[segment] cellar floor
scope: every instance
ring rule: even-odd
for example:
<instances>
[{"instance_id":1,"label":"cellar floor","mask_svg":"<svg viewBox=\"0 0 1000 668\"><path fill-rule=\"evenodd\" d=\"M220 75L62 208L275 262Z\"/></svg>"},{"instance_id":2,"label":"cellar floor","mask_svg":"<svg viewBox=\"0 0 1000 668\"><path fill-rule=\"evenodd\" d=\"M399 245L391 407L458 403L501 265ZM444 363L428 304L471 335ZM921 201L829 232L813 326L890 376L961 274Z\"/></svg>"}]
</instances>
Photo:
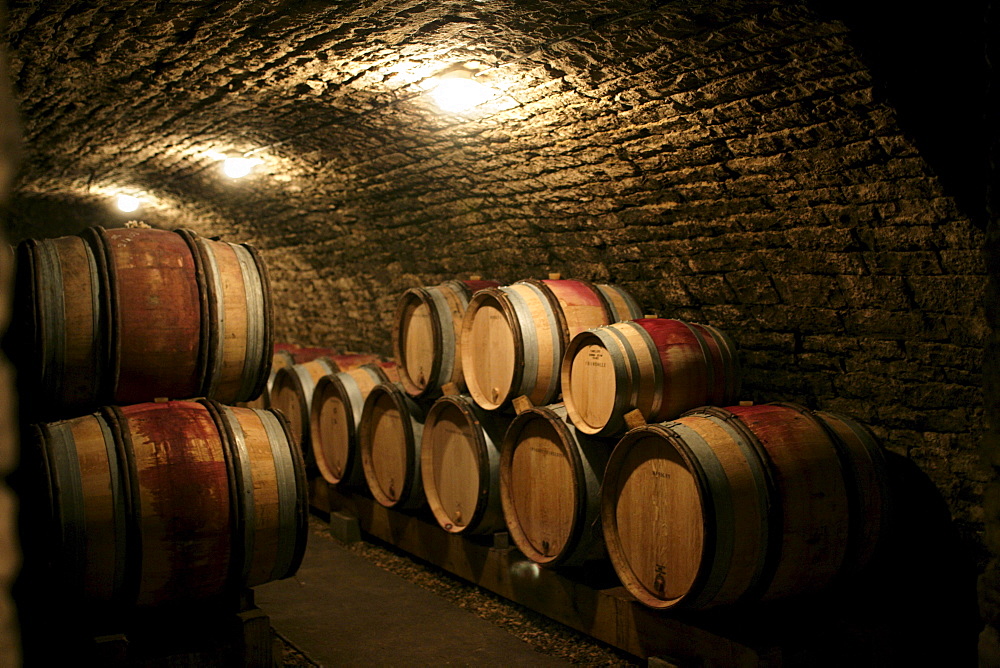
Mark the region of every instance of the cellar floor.
<instances>
[{"instance_id":1,"label":"cellar floor","mask_svg":"<svg viewBox=\"0 0 1000 668\"><path fill-rule=\"evenodd\" d=\"M536 651L530 644L460 606L464 605L408 580L364 558L355 548L332 539L321 522L313 517L305 557L296 577L255 587L255 602L270 618L272 627L284 642L300 652L311 663L324 666L434 666L447 665L560 666L571 665L568 660Z\"/></svg>"}]
</instances>

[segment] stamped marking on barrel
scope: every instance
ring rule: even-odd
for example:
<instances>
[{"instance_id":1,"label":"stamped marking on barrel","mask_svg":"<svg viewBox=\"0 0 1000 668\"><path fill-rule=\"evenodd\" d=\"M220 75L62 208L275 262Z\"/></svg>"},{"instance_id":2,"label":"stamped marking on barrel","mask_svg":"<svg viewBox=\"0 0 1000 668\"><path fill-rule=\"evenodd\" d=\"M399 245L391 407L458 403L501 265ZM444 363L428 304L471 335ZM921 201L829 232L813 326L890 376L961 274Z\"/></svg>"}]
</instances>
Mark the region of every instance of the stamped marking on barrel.
<instances>
[{"instance_id":1,"label":"stamped marking on barrel","mask_svg":"<svg viewBox=\"0 0 1000 668\"><path fill-rule=\"evenodd\" d=\"M665 581L666 571L666 567L662 564L657 563L654 567L656 575L654 580L653 587L654 589L661 598L665 596L666 579Z\"/></svg>"}]
</instances>

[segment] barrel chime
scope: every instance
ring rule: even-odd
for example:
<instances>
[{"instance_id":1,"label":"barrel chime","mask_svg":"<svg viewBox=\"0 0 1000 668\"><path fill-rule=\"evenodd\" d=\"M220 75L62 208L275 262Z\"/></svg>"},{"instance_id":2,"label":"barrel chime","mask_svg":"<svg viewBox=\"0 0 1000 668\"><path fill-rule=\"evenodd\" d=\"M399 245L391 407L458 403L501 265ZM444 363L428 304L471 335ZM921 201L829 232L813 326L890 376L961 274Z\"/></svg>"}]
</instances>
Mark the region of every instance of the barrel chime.
<instances>
[{"instance_id":1,"label":"barrel chime","mask_svg":"<svg viewBox=\"0 0 1000 668\"><path fill-rule=\"evenodd\" d=\"M282 414L276 410L226 405L255 399L265 387L272 357L272 312L267 270L253 247L204 238L185 230L169 231L138 227L106 230L95 226L76 236L24 241L16 249L15 317L10 333L22 383L22 410L36 422L25 435L25 460L38 463L33 489L39 496L39 555L68 603L82 603L111 617L127 615L129 611L231 599L248 587L294 575L302 559L307 535L307 489L303 457Z\"/></svg>"}]
</instances>

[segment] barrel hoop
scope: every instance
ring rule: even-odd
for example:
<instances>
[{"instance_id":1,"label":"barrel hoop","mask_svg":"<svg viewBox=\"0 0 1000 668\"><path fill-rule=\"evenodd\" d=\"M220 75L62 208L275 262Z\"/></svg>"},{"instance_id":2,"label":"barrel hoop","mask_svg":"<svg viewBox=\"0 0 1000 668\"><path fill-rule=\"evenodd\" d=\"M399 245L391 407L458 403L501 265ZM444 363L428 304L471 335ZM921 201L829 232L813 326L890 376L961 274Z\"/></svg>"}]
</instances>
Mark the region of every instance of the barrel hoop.
<instances>
[{"instance_id":1,"label":"barrel hoop","mask_svg":"<svg viewBox=\"0 0 1000 668\"><path fill-rule=\"evenodd\" d=\"M268 270L256 248L249 244L239 244L239 248L246 252L252 262L258 281L253 281L255 294L259 280L259 292L260 308L259 328L260 332L258 357L254 360L248 353L248 379L247 384L250 388L247 395L251 399L261 396L268 387L271 369L271 355L274 343L273 322L273 303Z\"/></svg>"},{"instance_id":2,"label":"barrel hoop","mask_svg":"<svg viewBox=\"0 0 1000 668\"><path fill-rule=\"evenodd\" d=\"M653 388L654 386L653 398L650 409L650 416L656 419L659 415L663 408L664 402L664 390L665 384L663 368L656 345L648 331L644 327L633 321L628 321L621 323L634 329L640 335L648 349L653 362L652 366L653 370Z\"/></svg>"},{"instance_id":3,"label":"barrel hoop","mask_svg":"<svg viewBox=\"0 0 1000 668\"><path fill-rule=\"evenodd\" d=\"M610 324L614 324L616 311L610 299L604 291L600 289L597 285L589 281L581 279L573 279L578 283L585 285L594 295L600 303L604 312L606 322ZM567 337L568 335L568 327L567 329Z\"/></svg>"},{"instance_id":4,"label":"barrel hoop","mask_svg":"<svg viewBox=\"0 0 1000 668\"><path fill-rule=\"evenodd\" d=\"M663 426L677 435L690 456L692 463L696 463L699 482L704 482L707 493L701 495L703 514L708 525L705 537L704 550L713 556L709 564L703 564L696 576L692 589L698 592L690 602L690 607L699 608L711 603L724 585L734 555L735 541L735 510L727 475L724 468L714 450L697 431L682 423L672 422Z\"/></svg>"},{"instance_id":5,"label":"barrel hoop","mask_svg":"<svg viewBox=\"0 0 1000 668\"><path fill-rule=\"evenodd\" d=\"M685 414L707 417L728 433L742 451L750 466L755 484L766 491L760 502L760 515L768 520L761 525L761 544L766 546L764 559L755 572L750 584L739 600L758 600L771 584L780 563L783 534L783 500L778 492L771 457L755 433L736 415L720 407L703 407Z\"/></svg>"},{"instance_id":6,"label":"barrel hoop","mask_svg":"<svg viewBox=\"0 0 1000 668\"><path fill-rule=\"evenodd\" d=\"M564 352L569 342L567 336L557 336L561 331L566 328L564 320L559 320L562 316L562 310L550 289L544 284L524 280L523 284L536 293L543 301L548 303L549 307L545 312L551 332L557 335L553 337L553 344L550 375L548 384L538 403L544 405L550 403L556 399L559 388L559 373ZM522 387L520 394L531 396L537 389L537 369L531 387ZM537 360L537 348L533 352ZM526 317L530 319L530 314Z\"/></svg>"},{"instance_id":7,"label":"barrel hoop","mask_svg":"<svg viewBox=\"0 0 1000 668\"><path fill-rule=\"evenodd\" d=\"M98 413L96 417L102 432L107 454L112 497L112 504L114 508L115 561L114 570L113 592L118 592L123 588L126 565L126 538L127 534L126 525L126 496L123 489L123 479L116 440L109 423Z\"/></svg>"},{"instance_id":8,"label":"barrel hoop","mask_svg":"<svg viewBox=\"0 0 1000 668\"><path fill-rule=\"evenodd\" d=\"M358 385L355 379L345 372L334 376L343 389L350 404L353 419L353 423L347 425L350 435L353 436L354 430L354 426L359 422L364 402L364 398Z\"/></svg>"},{"instance_id":9,"label":"barrel hoop","mask_svg":"<svg viewBox=\"0 0 1000 668\"><path fill-rule=\"evenodd\" d=\"M611 417L606 425L598 433L611 433L619 430L625 426L623 415L636 406L638 395L638 362L633 352L622 334L612 327L590 330L603 344L611 357L615 376L616 390Z\"/></svg>"},{"instance_id":10,"label":"barrel hoop","mask_svg":"<svg viewBox=\"0 0 1000 668\"><path fill-rule=\"evenodd\" d=\"M854 566L859 563L861 542L860 537L865 518L861 503L861 492L851 464L853 457L849 447L835 430L812 411L801 405L789 402L774 402L769 405L784 407L797 412L805 417L822 431L831 443L836 454L847 496L848 522L847 542L842 562L837 570L840 575L853 571Z\"/></svg>"},{"instance_id":11,"label":"barrel hoop","mask_svg":"<svg viewBox=\"0 0 1000 668\"><path fill-rule=\"evenodd\" d=\"M524 423L531 419L545 419L554 427L564 447L563 449L570 464L574 479L574 485L578 498L574 508L572 526L562 551L547 562L547 565L555 566L568 560L574 548L579 544L585 528L587 504L580 502L580 497L585 496L587 489L587 479L576 439L577 432L568 421L564 405L556 405L534 408L519 415L515 420L520 420Z\"/></svg>"},{"instance_id":12,"label":"barrel hoop","mask_svg":"<svg viewBox=\"0 0 1000 668\"><path fill-rule=\"evenodd\" d=\"M510 398L530 394L538 379L538 351L536 346L528 345L528 341L537 340L537 332L525 302L521 296L509 288L501 286L500 290L505 294L507 302L513 311L514 317L510 319L517 321L519 329L517 333L519 336L515 338L515 347L522 351L523 359L519 370L515 363L515 376L511 381L517 381L518 369L520 373L520 384L512 382Z\"/></svg>"},{"instance_id":13,"label":"barrel hoop","mask_svg":"<svg viewBox=\"0 0 1000 668\"><path fill-rule=\"evenodd\" d=\"M710 349L704 337L700 331L689 323L684 321L677 320L686 327L698 343L700 349L702 353L706 372L706 388L706 398L715 396L715 367ZM701 403L711 403L707 400Z\"/></svg>"},{"instance_id":14,"label":"barrel hoop","mask_svg":"<svg viewBox=\"0 0 1000 668\"><path fill-rule=\"evenodd\" d=\"M128 609L135 605L140 591L144 549L141 517L142 513L139 478L134 453L134 447L128 421L121 409L116 406L105 406L100 409L100 413L112 434L118 450L119 470L123 481L126 535L126 548L125 567L122 577L122 584L116 607L120 609Z\"/></svg>"},{"instance_id":15,"label":"barrel hoop","mask_svg":"<svg viewBox=\"0 0 1000 668\"><path fill-rule=\"evenodd\" d=\"M432 322L436 324L435 342L440 344L440 354L435 356L431 376L434 385L438 387L450 381L455 369L457 344L454 328L454 323L451 309L446 299L438 288L431 288L426 291L432 302L436 317L432 317ZM432 391L435 387L428 387Z\"/></svg>"},{"instance_id":16,"label":"barrel hoop","mask_svg":"<svg viewBox=\"0 0 1000 668\"><path fill-rule=\"evenodd\" d=\"M629 310L628 314L617 313L612 300L608 297L608 302L612 305L612 309L619 322L631 320L642 317L643 311L641 307L630 292L622 288L610 285L598 285L598 288L607 296L605 289L611 290L615 290L626 304Z\"/></svg>"},{"instance_id":17,"label":"barrel hoop","mask_svg":"<svg viewBox=\"0 0 1000 668\"><path fill-rule=\"evenodd\" d=\"M235 451L233 432L222 413L222 405L214 400L200 398L197 402L204 407L212 421L220 438L222 452L227 474L227 484L229 507L229 542L231 551L224 588L225 594L230 597L238 596L243 581L241 577L244 567L244 563L250 556L244 552L245 542L245 535L242 518L243 480L242 473L239 469L239 458Z\"/></svg>"},{"instance_id":18,"label":"barrel hoop","mask_svg":"<svg viewBox=\"0 0 1000 668\"><path fill-rule=\"evenodd\" d=\"M401 422L406 433L406 462L407 470L413 474L406 476L399 495L399 507L409 507L424 495L420 465L420 447L422 436L422 424L418 417L422 415L422 411L416 403L396 384L391 384L392 391L391 395L400 412Z\"/></svg>"},{"instance_id":19,"label":"barrel hoop","mask_svg":"<svg viewBox=\"0 0 1000 668\"><path fill-rule=\"evenodd\" d=\"M369 363L363 365L359 368L369 375L376 384L386 383L391 382L385 371L376 363Z\"/></svg>"},{"instance_id":20,"label":"barrel hoop","mask_svg":"<svg viewBox=\"0 0 1000 668\"><path fill-rule=\"evenodd\" d=\"M463 309L467 306L472 294L471 288L462 281L451 279L441 284L441 287L446 287L456 294L462 304Z\"/></svg>"},{"instance_id":21,"label":"barrel hoop","mask_svg":"<svg viewBox=\"0 0 1000 668\"><path fill-rule=\"evenodd\" d=\"M99 342L102 335L102 312L101 283L97 260L91 245L85 242L83 244L89 269L92 319L91 325L94 341ZM104 360L97 359L91 368L94 375L91 394L88 398L88 403L95 404L101 401L101 391L105 369Z\"/></svg>"},{"instance_id":22,"label":"barrel hoop","mask_svg":"<svg viewBox=\"0 0 1000 668\"><path fill-rule=\"evenodd\" d=\"M491 479L491 461L490 452L496 448L485 430L474 406L468 401L456 396L444 396L431 410L446 403L450 404L459 410L472 428L471 432L475 440L478 475L479 473L478 487L480 491L473 511L465 524L466 528L473 528L481 522L487 510L489 498ZM426 421L430 421L431 417L429 413ZM434 413L441 412L441 407Z\"/></svg>"},{"instance_id":23,"label":"barrel hoop","mask_svg":"<svg viewBox=\"0 0 1000 668\"><path fill-rule=\"evenodd\" d=\"M850 430L862 445L868 457L868 462L872 467L877 482L879 501L880 514L878 518L872 518L868 512L862 513L861 521L870 524L877 520L878 524L871 534L877 536L883 529L883 525L887 518L892 516L891 509L891 493L888 482L887 465L884 454L876 439L867 428L854 420L839 414L822 411L816 411L816 415L825 421L824 415L841 422L846 428Z\"/></svg>"},{"instance_id":24,"label":"barrel hoop","mask_svg":"<svg viewBox=\"0 0 1000 668\"><path fill-rule=\"evenodd\" d=\"M98 366L102 371L100 379L101 385L97 392L99 400L116 396L120 373L120 352L121 330L119 285L114 255L109 237L103 227L96 226L85 230L81 234L93 253L98 270L99 292L102 308L99 309L101 326L98 341Z\"/></svg>"},{"instance_id":25,"label":"barrel hoop","mask_svg":"<svg viewBox=\"0 0 1000 668\"><path fill-rule=\"evenodd\" d=\"M198 236L194 232L184 229L174 230L186 243L192 256L198 288L200 311L200 328L196 375L202 382L201 394L210 396L207 391L214 382L214 378L208 374L208 369L214 368L216 354L212 345L219 335L217 319L209 317L211 312L219 307L214 284L207 275L206 262L199 249Z\"/></svg>"},{"instance_id":26,"label":"barrel hoop","mask_svg":"<svg viewBox=\"0 0 1000 668\"><path fill-rule=\"evenodd\" d=\"M239 586L247 586L253 559L256 537L256 509L251 458L247 445L246 436L238 419L231 407L219 404L217 408L225 418L224 425L233 447L237 497L239 501L240 527L237 537L242 533L242 567L239 573Z\"/></svg>"},{"instance_id":27,"label":"barrel hoop","mask_svg":"<svg viewBox=\"0 0 1000 668\"><path fill-rule=\"evenodd\" d=\"M725 403L736 401L742 385L742 375L740 358L736 344L726 332L713 326L702 324L701 326L711 332L723 356L725 367L725 385L726 395L722 401Z\"/></svg>"},{"instance_id":28,"label":"barrel hoop","mask_svg":"<svg viewBox=\"0 0 1000 668\"><path fill-rule=\"evenodd\" d=\"M42 427L49 453L50 473L54 477L55 506L59 529L61 570L67 571L67 582L71 583L74 589L83 587L87 548L85 513L85 503L79 457L72 431L68 422L61 422Z\"/></svg>"},{"instance_id":29,"label":"barrel hoop","mask_svg":"<svg viewBox=\"0 0 1000 668\"><path fill-rule=\"evenodd\" d=\"M227 334L225 312L226 308L225 297L218 261L210 241L197 236L195 244L201 257L208 303L209 337L202 345L206 345L208 352L206 366L207 374L203 379L201 392L204 397L214 398L218 390L218 384L221 378L225 355L224 344ZM199 290L203 289L199 280Z\"/></svg>"},{"instance_id":30,"label":"barrel hoop","mask_svg":"<svg viewBox=\"0 0 1000 668\"><path fill-rule=\"evenodd\" d=\"M267 350L264 346L267 326L261 276L254 258L244 245L230 244L238 261L244 287L247 319L246 342L240 385L236 401L247 401L255 396L254 391L262 374L261 368L267 360Z\"/></svg>"},{"instance_id":31,"label":"barrel hoop","mask_svg":"<svg viewBox=\"0 0 1000 668\"><path fill-rule=\"evenodd\" d=\"M517 282L517 284L531 285L542 294L549 305L549 311L554 314L558 325L556 332L563 349L568 345L570 339L569 332L569 327L561 304L550 286L547 285L544 281L536 279L525 279Z\"/></svg>"},{"instance_id":32,"label":"barrel hoop","mask_svg":"<svg viewBox=\"0 0 1000 668\"><path fill-rule=\"evenodd\" d=\"M270 445L276 473L276 483L279 502L279 527L278 548L274 566L271 575L271 579L282 579L292 573L299 542L299 522L297 518L298 509L299 485L292 451L297 447L290 436L286 426L281 423L273 410L259 410L255 409L263 425Z\"/></svg>"},{"instance_id":33,"label":"barrel hoop","mask_svg":"<svg viewBox=\"0 0 1000 668\"><path fill-rule=\"evenodd\" d=\"M34 245L36 264L36 297L39 303L39 319L42 335L42 386L56 397L62 398L63 382L66 371L66 331L68 324L66 320L64 298L64 283L58 250L52 242L43 240Z\"/></svg>"}]
</instances>

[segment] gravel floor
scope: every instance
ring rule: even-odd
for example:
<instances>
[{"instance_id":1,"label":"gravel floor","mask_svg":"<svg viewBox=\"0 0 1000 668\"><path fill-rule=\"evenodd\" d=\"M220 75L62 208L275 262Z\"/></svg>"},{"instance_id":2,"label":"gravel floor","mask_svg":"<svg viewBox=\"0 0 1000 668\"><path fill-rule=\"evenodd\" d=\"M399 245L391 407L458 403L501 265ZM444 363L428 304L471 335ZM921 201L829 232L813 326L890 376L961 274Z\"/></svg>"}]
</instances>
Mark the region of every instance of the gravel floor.
<instances>
[{"instance_id":1,"label":"gravel floor","mask_svg":"<svg viewBox=\"0 0 1000 668\"><path fill-rule=\"evenodd\" d=\"M330 536L326 523L316 517L310 517L310 540L325 540L337 542L350 551L372 563L442 597L503 629L526 642L539 652L560 658L574 664L593 666L645 666L646 662L579 633L572 629L470 583L460 579L441 569L416 559L392 546L362 541L354 544L342 544ZM279 635L276 642L284 666L312 666L316 665Z\"/></svg>"}]
</instances>

